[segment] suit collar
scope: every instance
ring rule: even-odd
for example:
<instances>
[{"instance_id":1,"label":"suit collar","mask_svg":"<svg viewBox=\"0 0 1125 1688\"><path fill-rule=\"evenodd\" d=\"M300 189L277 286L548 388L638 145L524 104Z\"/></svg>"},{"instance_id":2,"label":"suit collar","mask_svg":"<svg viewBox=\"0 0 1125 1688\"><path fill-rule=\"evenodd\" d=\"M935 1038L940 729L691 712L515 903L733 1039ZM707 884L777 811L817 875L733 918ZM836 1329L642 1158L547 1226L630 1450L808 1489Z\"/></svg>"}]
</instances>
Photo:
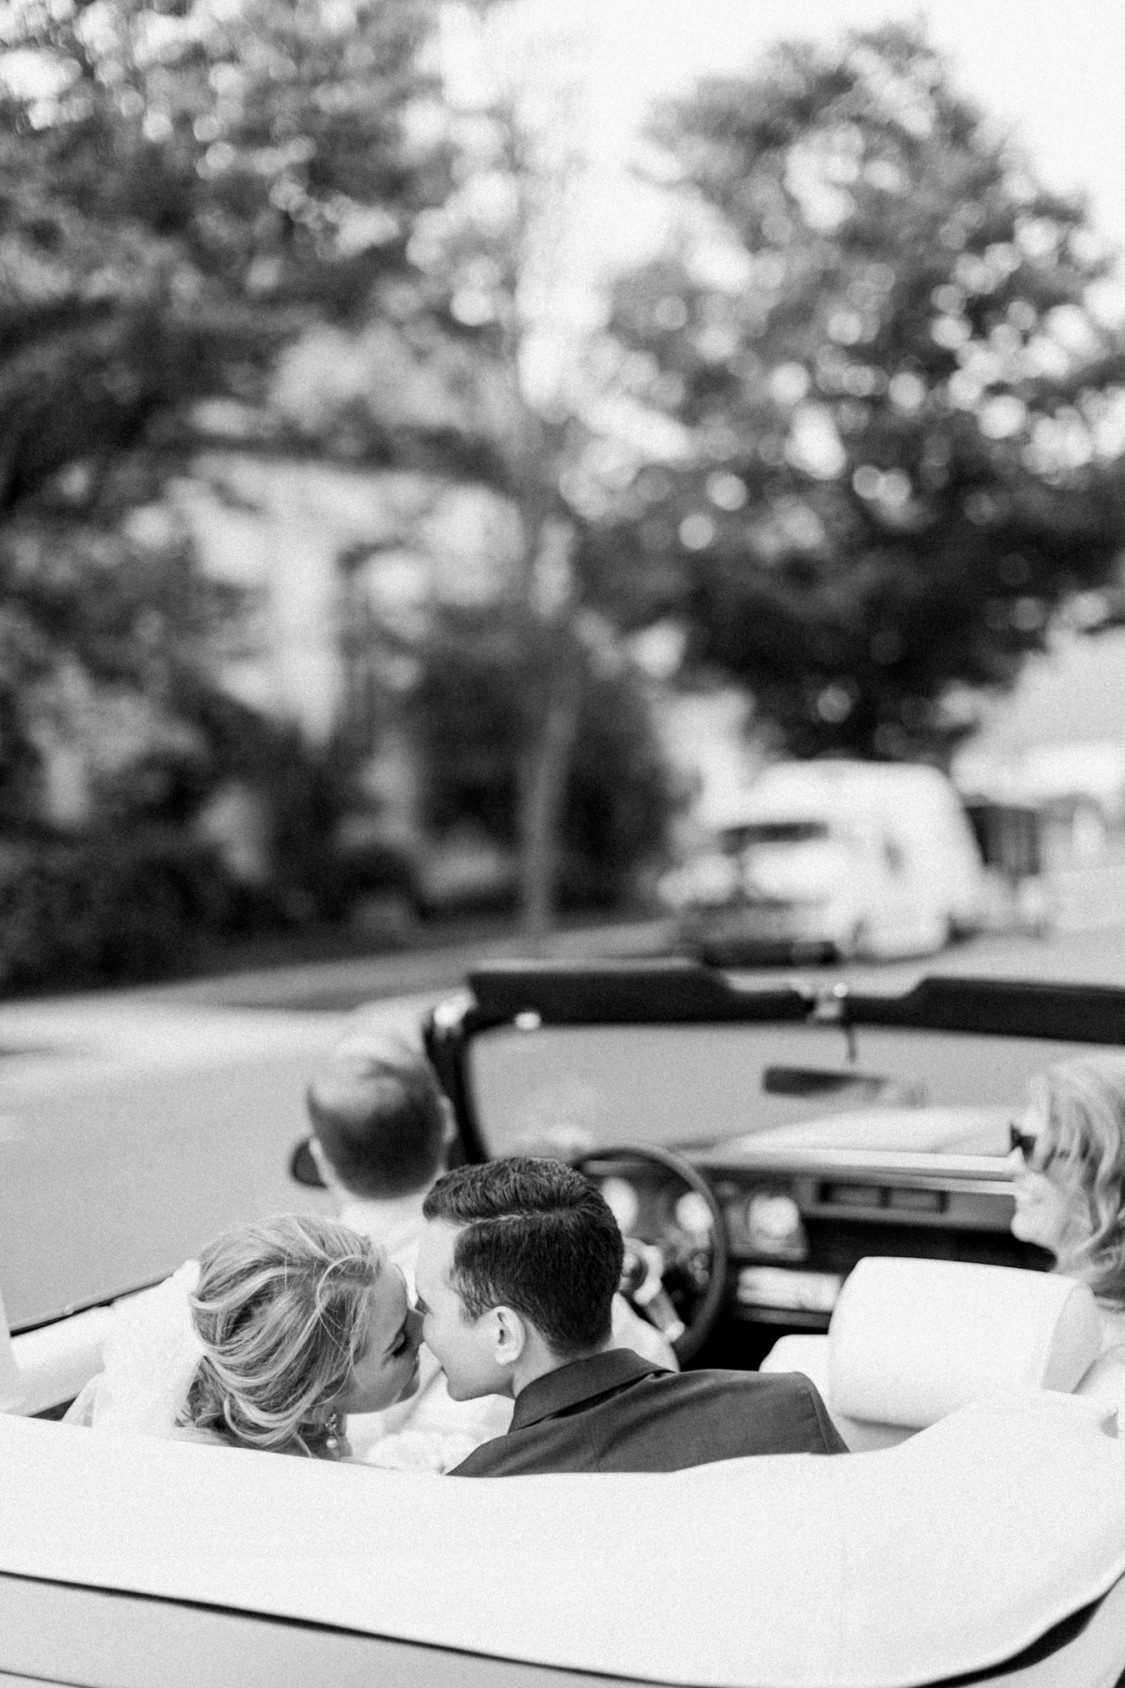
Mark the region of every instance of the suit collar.
<instances>
[{"instance_id":1,"label":"suit collar","mask_svg":"<svg viewBox=\"0 0 1125 1688\"><path fill-rule=\"evenodd\" d=\"M522 1390L516 1400L510 1429L515 1430L574 1411L601 1397L614 1394L643 1377L661 1373L663 1368L642 1359L629 1349L610 1349L605 1351L564 1364L534 1380Z\"/></svg>"}]
</instances>

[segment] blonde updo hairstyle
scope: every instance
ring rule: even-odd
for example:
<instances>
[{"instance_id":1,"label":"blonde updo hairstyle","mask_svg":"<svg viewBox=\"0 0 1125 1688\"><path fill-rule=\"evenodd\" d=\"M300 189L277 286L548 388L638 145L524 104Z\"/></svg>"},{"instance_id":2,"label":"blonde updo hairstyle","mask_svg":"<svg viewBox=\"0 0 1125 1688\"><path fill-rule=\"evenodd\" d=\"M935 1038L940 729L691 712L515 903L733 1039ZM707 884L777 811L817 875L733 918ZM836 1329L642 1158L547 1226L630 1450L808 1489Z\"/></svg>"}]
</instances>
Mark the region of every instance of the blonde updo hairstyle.
<instances>
[{"instance_id":1,"label":"blonde updo hairstyle","mask_svg":"<svg viewBox=\"0 0 1125 1688\"><path fill-rule=\"evenodd\" d=\"M332 1458L346 1451L343 1416L336 1405L349 1384L367 1329L370 1303L384 1260L370 1240L327 1218L289 1215L253 1224L218 1238L201 1253L198 1285L189 1305L204 1350L178 1422L213 1431L237 1445Z\"/></svg>"},{"instance_id":2,"label":"blonde updo hairstyle","mask_svg":"<svg viewBox=\"0 0 1125 1688\"><path fill-rule=\"evenodd\" d=\"M1086 1055L1059 1062L1031 1083L1030 1101L1041 1122L1034 1163L1048 1170L1067 1198L1067 1220L1058 1250L1056 1270L1086 1281L1099 1299L1116 1307L1125 1307L1125 1056Z\"/></svg>"}]
</instances>

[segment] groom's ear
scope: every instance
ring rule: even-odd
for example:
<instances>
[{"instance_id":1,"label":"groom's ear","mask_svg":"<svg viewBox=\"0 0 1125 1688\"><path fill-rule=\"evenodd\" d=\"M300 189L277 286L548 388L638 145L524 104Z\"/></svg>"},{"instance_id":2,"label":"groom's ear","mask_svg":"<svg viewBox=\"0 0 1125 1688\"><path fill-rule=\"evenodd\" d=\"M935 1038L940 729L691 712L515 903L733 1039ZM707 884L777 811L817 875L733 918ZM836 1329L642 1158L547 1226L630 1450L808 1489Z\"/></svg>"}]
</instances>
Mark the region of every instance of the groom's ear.
<instances>
[{"instance_id":1,"label":"groom's ear","mask_svg":"<svg viewBox=\"0 0 1125 1688\"><path fill-rule=\"evenodd\" d=\"M522 1316L510 1307L502 1305L492 1309L490 1316L493 1322L493 1357L496 1364L503 1367L510 1367L516 1364L524 1353L527 1342L527 1327Z\"/></svg>"}]
</instances>

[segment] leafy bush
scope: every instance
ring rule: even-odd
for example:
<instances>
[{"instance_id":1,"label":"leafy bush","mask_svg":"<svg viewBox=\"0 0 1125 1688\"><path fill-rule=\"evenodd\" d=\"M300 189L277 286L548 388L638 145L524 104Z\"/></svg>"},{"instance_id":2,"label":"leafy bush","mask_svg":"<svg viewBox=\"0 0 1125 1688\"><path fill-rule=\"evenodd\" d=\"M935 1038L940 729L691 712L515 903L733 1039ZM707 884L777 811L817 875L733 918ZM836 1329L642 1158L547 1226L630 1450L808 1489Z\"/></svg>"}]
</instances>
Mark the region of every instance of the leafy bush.
<instances>
[{"instance_id":1,"label":"leafy bush","mask_svg":"<svg viewBox=\"0 0 1125 1688\"><path fill-rule=\"evenodd\" d=\"M392 843L373 840L362 843L326 846L321 850L322 862L317 890L317 910L327 919L343 919L364 898L381 897L400 901L404 909L414 910L419 900L419 892L413 867L405 852Z\"/></svg>"},{"instance_id":2,"label":"leafy bush","mask_svg":"<svg viewBox=\"0 0 1125 1688\"><path fill-rule=\"evenodd\" d=\"M562 901L565 907L612 907L635 891L641 871L660 859L677 795L670 769L653 723L650 705L640 681L627 669L612 675L589 674L580 707L574 758L568 783L563 839Z\"/></svg>"},{"instance_id":3,"label":"leafy bush","mask_svg":"<svg viewBox=\"0 0 1125 1688\"><path fill-rule=\"evenodd\" d=\"M11 837L0 846L0 990L10 993L141 981L175 973L196 953L204 935L225 925L229 910L229 887L219 865L203 846L177 835L143 833L130 836L103 834L81 839Z\"/></svg>"},{"instance_id":4,"label":"leafy bush","mask_svg":"<svg viewBox=\"0 0 1125 1688\"><path fill-rule=\"evenodd\" d=\"M425 778L424 820L438 839L459 827L473 827L497 845L515 849L518 843L518 787L521 761L531 753L529 721L541 687L534 646L521 636L521 627L495 612L447 611L422 654L421 675L414 697L412 721ZM645 683L624 660L601 665L584 650L577 730L566 790L561 839L561 901L570 908L611 905L629 899L646 868L660 858L676 798L673 779L660 744Z\"/></svg>"}]
</instances>

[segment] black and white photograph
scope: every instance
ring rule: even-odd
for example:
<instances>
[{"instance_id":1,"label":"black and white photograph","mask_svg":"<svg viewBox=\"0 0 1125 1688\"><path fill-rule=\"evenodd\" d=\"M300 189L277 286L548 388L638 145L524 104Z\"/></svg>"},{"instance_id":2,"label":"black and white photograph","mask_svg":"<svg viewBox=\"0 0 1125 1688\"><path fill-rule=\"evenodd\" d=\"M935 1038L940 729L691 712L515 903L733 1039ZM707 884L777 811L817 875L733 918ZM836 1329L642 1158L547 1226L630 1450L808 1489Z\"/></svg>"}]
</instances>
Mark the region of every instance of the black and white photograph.
<instances>
[{"instance_id":1,"label":"black and white photograph","mask_svg":"<svg viewBox=\"0 0 1125 1688\"><path fill-rule=\"evenodd\" d=\"M229 0L0 0L0 1688L1125 1688L1125 6L1109 0Z\"/></svg>"}]
</instances>

